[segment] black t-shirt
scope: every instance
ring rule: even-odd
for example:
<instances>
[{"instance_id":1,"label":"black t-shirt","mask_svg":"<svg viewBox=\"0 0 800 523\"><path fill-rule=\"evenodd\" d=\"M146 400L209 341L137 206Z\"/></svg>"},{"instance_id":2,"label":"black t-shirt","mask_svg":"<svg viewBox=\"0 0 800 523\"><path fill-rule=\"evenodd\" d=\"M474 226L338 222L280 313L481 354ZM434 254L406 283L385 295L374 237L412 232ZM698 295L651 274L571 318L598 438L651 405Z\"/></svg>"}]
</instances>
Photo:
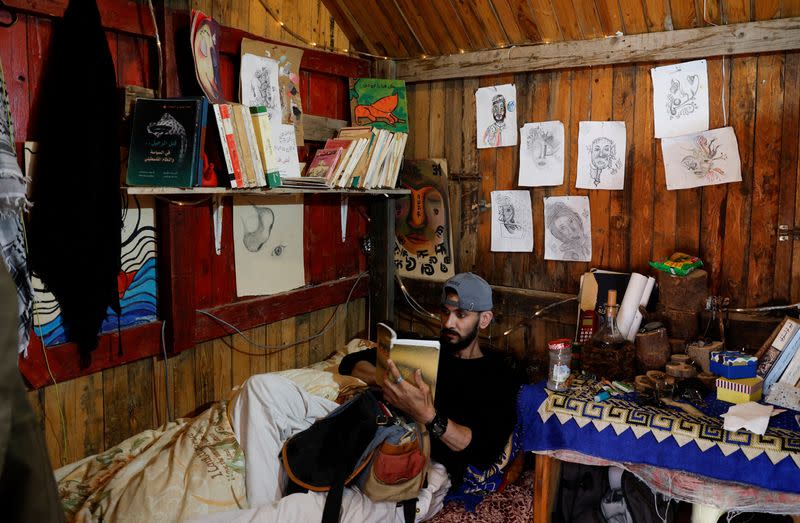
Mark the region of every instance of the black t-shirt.
<instances>
[{"instance_id":1,"label":"black t-shirt","mask_svg":"<svg viewBox=\"0 0 800 523\"><path fill-rule=\"evenodd\" d=\"M484 350L484 357L472 359L461 359L443 351L440 357L436 391L435 406L438 412L449 419L470 428L472 432L471 442L466 448L458 452L452 450L436 438L432 438L431 448L432 458L446 467L455 486L461 483L467 464L472 465L480 469L488 468L500 455L516 423L516 401L518 389L522 382L518 373L514 371L503 355ZM369 349L346 356L339 365L339 373L350 375L357 361L367 361L375 365L376 349Z\"/></svg>"}]
</instances>

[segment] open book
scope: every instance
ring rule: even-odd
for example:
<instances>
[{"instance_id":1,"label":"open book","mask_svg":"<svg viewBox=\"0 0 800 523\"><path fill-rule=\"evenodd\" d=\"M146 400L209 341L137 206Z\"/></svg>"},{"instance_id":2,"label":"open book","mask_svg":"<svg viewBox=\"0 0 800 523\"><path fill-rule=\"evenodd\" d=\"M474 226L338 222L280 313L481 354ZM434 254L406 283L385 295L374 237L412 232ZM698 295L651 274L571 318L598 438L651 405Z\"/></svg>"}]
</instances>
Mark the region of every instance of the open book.
<instances>
[{"instance_id":1,"label":"open book","mask_svg":"<svg viewBox=\"0 0 800 523\"><path fill-rule=\"evenodd\" d=\"M438 369L440 349L440 341L432 340L398 339L393 329L382 323L377 324L377 340L378 344L377 353L376 378L378 385L383 385L384 374L386 373L386 359L392 359L403 377L411 384L415 384L414 374L417 369L421 369L423 379L430 387L432 399L435 399L435 393Z\"/></svg>"}]
</instances>

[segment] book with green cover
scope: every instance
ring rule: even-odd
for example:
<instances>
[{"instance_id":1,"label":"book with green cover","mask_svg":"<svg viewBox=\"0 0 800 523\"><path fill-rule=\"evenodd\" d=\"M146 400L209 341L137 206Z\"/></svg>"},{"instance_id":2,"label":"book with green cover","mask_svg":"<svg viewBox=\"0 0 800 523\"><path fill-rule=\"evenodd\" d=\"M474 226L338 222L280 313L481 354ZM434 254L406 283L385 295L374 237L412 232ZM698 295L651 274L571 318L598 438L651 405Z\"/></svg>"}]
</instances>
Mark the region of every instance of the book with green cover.
<instances>
[{"instance_id":1,"label":"book with green cover","mask_svg":"<svg viewBox=\"0 0 800 523\"><path fill-rule=\"evenodd\" d=\"M137 99L134 110L126 180L127 184L137 186L192 187L196 182L200 159L203 107L203 98L191 98L165 99Z\"/></svg>"},{"instance_id":2,"label":"book with green cover","mask_svg":"<svg viewBox=\"0 0 800 523\"><path fill-rule=\"evenodd\" d=\"M414 374L417 369L421 369L423 381L430 387L432 400L435 396L438 371L440 350L440 342L436 340L408 339L398 339L394 329L382 323L377 323L377 338L376 383L382 387L387 367L386 362L390 358L398 369L402 377L412 385L416 384Z\"/></svg>"}]
</instances>

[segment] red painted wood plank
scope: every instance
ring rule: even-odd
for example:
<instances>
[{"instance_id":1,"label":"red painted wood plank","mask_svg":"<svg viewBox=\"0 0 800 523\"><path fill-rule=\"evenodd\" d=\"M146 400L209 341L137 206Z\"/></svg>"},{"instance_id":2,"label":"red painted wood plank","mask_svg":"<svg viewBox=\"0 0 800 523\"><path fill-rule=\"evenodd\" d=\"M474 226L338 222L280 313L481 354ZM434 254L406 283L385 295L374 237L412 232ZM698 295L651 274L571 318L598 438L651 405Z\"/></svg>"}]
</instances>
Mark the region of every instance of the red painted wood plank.
<instances>
[{"instance_id":1,"label":"red painted wood plank","mask_svg":"<svg viewBox=\"0 0 800 523\"><path fill-rule=\"evenodd\" d=\"M146 2L139 2L131 0L97 0L98 7L101 17L101 23L104 28L132 34L148 36L154 35L154 29L151 16ZM5 0L6 5L15 9L19 12L40 15L53 18L62 18L69 0Z\"/></svg>"},{"instance_id":2,"label":"red painted wood plank","mask_svg":"<svg viewBox=\"0 0 800 523\"><path fill-rule=\"evenodd\" d=\"M24 378L32 388L37 389L52 383L47 367L48 364L57 382L61 382L159 354L160 348L161 322L157 321L143 325L122 329L122 355L119 354L119 335L115 332L101 336L98 346L93 353L90 368L80 370L77 346L71 342L47 348L47 361L46 363L41 342L38 336L32 334L27 358L19 357L19 368Z\"/></svg>"},{"instance_id":3,"label":"red painted wood plank","mask_svg":"<svg viewBox=\"0 0 800 523\"><path fill-rule=\"evenodd\" d=\"M21 142L25 141L28 135L29 118L28 79L29 74L27 50L25 45L27 34L28 17L20 15L16 24L8 28L0 29L0 60L2 60L4 75L9 98L10 109L14 126L14 139L17 144L17 152L19 156L22 152Z\"/></svg>"},{"instance_id":4,"label":"red painted wood plank","mask_svg":"<svg viewBox=\"0 0 800 523\"><path fill-rule=\"evenodd\" d=\"M369 77L369 61L344 55L304 48L300 68L304 70L319 72L342 77ZM221 54L240 55L241 39L245 38L278 44L285 46L292 46L289 44L264 38L239 29L221 26L221 40L219 49Z\"/></svg>"},{"instance_id":5,"label":"red painted wood plank","mask_svg":"<svg viewBox=\"0 0 800 523\"><path fill-rule=\"evenodd\" d=\"M369 289L369 279L366 275L359 280L357 276L351 277L269 296L252 298L205 310L209 313L234 325L242 331L323 308L344 303L352 289L351 300L366 296ZM232 334L234 331L206 315L198 312L194 330L194 344Z\"/></svg>"},{"instance_id":6,"label":"red painted wood plank","mask_svg":"<svg viewBox=\"0 0 800 523\"><path fill-rule=\"evenodd\" d=\"M316 73L309 73L307 78L308 84L308 98L304 102L304 109L306 113L330 118L350 120L349 105L346 114L343 114L342 97L346 97L347 90L349 89L347 80L342 78L326 74Z\"/></svg>"},{"instance_id":7,"label":"red painted wood plank","mask_svg":"<svg viewBox=\"0 0 800 523\"><path fill-rule=\"evenodd\" d=\"M49 51L52 37L52 22L45 18L29 17L28 21L27 42L28 64L28 79L30 114L30 123L28 128L27 137L19 136L16 140L21 141L23 139L37 141L38 137L39 113L39 99L42 82L42 74L45 64L46 57Z\"/></svg>"},{"instance_id":8,"label":"red painted wood plank","mask_svg":"<svg viewBox=\"0 0 800 523\"><path fill-rule=\"evenodd\" d=\"M153 88L156 86L150 84L150 54L149 47L150 43L148 40L127 35L119 34L117 41L117 57L116 61L118 84L121 87L127 85L135 85Z\"/></svg>"}]
</instances>

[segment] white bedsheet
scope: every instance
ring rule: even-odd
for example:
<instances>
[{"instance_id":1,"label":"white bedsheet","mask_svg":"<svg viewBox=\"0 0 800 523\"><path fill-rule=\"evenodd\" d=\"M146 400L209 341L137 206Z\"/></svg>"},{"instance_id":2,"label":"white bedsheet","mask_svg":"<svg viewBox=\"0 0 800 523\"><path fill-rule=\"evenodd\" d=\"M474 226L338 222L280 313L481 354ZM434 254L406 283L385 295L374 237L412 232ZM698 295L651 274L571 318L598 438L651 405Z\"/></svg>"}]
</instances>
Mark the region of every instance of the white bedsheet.
<instances>
[{"instance_id":1,"label":"white bedsheet","mask_svg":"<svg viewBox=\"0 0 800 523\"><path fill-rule=\"evenodd\" d=\"M309 394L292 381L274 374L261 374L248 379L232 402L229 411L232 425L245 456L248 509L218 513L194 521L227 523L262 522L311 522L320 521L327 493L303 493L282 497L282 493L287 483L287 477L282 468L279 454L285 440L308 427L318 418L324 416L338 405L334 402ZM402 508L391 502L373 502L358 490L347 488L344 492L340 522L404 522ZM419 494L416 522L427 520L442 509L444 497L451 484L443 465L432 463L428 477L428 486Z\"/></svg>"}]
</instances>

